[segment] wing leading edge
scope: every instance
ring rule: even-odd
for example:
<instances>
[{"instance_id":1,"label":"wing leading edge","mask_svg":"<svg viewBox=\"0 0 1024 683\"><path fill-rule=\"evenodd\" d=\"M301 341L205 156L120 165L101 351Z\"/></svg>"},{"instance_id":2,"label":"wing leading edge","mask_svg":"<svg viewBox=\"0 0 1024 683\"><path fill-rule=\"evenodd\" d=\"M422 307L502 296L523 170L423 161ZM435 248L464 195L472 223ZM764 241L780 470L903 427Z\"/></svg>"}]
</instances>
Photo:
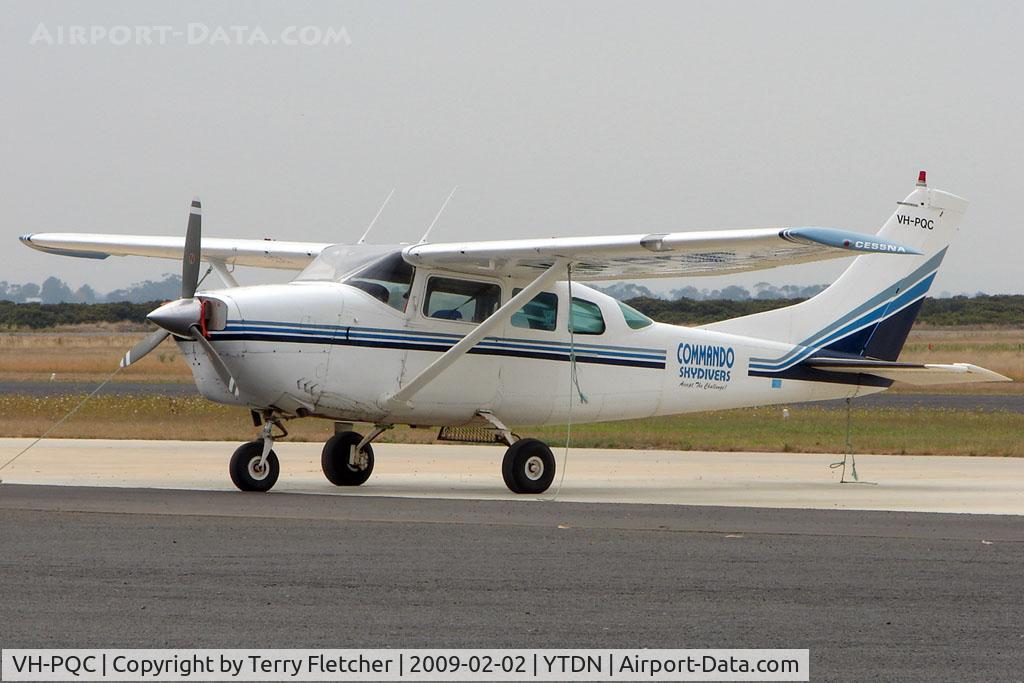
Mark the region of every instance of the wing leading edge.
<instances>
[{"instance_id":1,"label":"wing leading edge","mask_svg":"<svg viewBox=\"0 0 1024 683\"><path fill-rule=\"evenodd\" d=\"M180 260L184 246L184 236L158 236L70 233L36 233L21 236L20 240L28 246L44 252L69 256L102 259L112 256L141 256ZM221 238L203 238L201 259L222 261L227 264L291 270L302 270L329 244L321 243Z\"/></svg>"},{"instance_id":2,"label":"wing leading edge","mask_svg":"<svg viewBox=\"0 0 1024 683\"><path fill-rule=\"evenodd\" d=\"M412 264L471 274L509 275L515 277L533 277L559 259L572 262L574 278L583 280L633 279L659 277L721 275L865 254L921 254L917 250L876 236L823 227L793 227L606 236L426 244L411 245L403 250L404 258Z\"/></svg>"}]
</instances>

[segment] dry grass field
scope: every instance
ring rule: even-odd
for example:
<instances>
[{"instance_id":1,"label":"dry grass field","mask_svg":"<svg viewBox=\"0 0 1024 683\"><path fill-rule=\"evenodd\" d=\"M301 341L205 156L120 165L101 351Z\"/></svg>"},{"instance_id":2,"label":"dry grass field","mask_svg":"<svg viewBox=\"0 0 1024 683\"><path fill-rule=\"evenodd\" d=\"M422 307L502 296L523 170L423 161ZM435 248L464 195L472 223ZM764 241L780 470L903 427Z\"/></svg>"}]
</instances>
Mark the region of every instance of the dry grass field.
<instances>
[{"instance_id":1,"label":"dry grass field","mask_svg":"<svg viewBox=\"0 0 1024 683\"><path fill-rule=\"evenodd\" d=\"M927 387L920 390L904 385L897 385L892 389L901 393L920 391L931 393L948 391L977 394L1024 393L1024 329L995 329L989 330L916 328L911 334L899 360L911 362L938 363L967 362L984 367L1012 378L1014 383L959 385L948 388L938 387Z\"/></svg>"},{"instance_id":2,"label":"dry grass field","mask_svg":"<svg viewBox=\"0 0 1024 683\"><path fill-rule=\"evenodd\" d=\"M54 379L58 381L101 381L117 368L121 358L130 347L145 336L148 332L126 327L107 326L102 329L88 332L74 331L7 333L0 334L0 381L36 381ZM191 372L173 344L167 342L138 363L118 374L117 381L170 382L192 382Z\"/></svg>"}]
</instances>

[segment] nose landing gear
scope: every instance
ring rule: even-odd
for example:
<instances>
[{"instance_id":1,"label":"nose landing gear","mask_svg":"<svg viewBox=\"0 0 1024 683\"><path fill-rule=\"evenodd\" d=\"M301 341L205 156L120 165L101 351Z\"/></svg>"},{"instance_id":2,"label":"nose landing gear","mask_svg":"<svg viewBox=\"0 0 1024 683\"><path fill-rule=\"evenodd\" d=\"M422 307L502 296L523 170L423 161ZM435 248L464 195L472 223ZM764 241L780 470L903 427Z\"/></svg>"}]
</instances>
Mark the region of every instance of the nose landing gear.
<instances>
[{"instance_id":1,"label":"nose landing gear","mask_svg":"<svg viewBox=\"0 0 1024 683\"><path fill-rule=\"evenodd\" d=\"M249 492L265 492L271 489L279 478L280 466L276 453L272 450L275 438L271 431L276 424L282 433L279 437L287 436L287 432L278 419L269 416L265 421L260 439L243 444L233 453L229 465L229 473L232 481L239 490Z\"/></svg>"}]
</instances>

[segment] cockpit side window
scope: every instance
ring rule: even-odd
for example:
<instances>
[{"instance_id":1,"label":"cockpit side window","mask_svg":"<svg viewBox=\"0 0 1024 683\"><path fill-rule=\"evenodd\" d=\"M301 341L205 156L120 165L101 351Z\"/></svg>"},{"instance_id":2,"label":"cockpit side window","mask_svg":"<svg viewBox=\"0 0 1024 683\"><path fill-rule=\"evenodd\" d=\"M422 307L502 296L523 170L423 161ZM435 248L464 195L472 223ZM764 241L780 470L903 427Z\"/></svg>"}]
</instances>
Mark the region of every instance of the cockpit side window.
<instances>
[{"instance_id":1,"label":"cockpit side window","mask_svg":"<svg viewBox=\"0 0 1024 683\"><path fill-rule=\"evenodd\" d=\"M361 289L396 310L405 312L415 272L415 268L404 260L401 253L395 253L366 267L344 280L345 284Z\"/></svg>"},{"instance_id":2,"label":"cockpit side window","mask_svg":"<svg viewBox=\"0 0 1024 683\"><path fill-rule=\"evenodd\" d=\"M635 309L620 301L616 301L623 314L626 323L630 328L635 330L647 327L653 324L652 320Z\"/></svg>"},{"instance_id":3,"label":"cockpit side window","mask_svg":"<svg viewBox=\"0 0 1024 683\"><path fill-rule=\"evenodd\" d=\"M557 320L558 298L555 293L541 292L511 317L511 325L515 327L549 331L556 330ZM517 288L512 291L514 296L520 293L522 288Z\"/></svg>"},{"instance_id":4,"label":"cockpit side window","mask_svg":"<svg viewBox=\"0 0 1024 683\"><path fill-rule=\"evenodd\" d=\"M429 317L453 321L482 322L492 314L500 306L501 288L498 284L442 277L430 277L427 285L425 314Z\"/></svg>"},{"instance_id":5,"label":"cockpit side window","mask_svg":"<svg viewBox=\"0 0 1024 683\"><path fill-rule=\"evenodd\" d=\"M575 334L582 334L599 335L605 333L606 325L600 307L595 303L574 297L571 300L569 330Z\"/></svg>"}]
</instances>

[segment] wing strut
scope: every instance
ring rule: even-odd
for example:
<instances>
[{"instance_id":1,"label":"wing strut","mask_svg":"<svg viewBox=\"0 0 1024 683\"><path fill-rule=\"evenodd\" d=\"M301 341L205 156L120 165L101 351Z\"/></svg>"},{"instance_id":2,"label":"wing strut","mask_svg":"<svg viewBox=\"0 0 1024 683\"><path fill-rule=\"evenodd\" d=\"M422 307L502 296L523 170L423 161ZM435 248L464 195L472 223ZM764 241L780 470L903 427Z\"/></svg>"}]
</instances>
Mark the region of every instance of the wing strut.
<instances>
[{"instance_id":1,"label":"wing strut","mask_svg":"<svg viewBox=\"0 0 1024 683\"><path fill-rule=\"evenodd\" d=\"M222 259L214 258L210 258L209 261L210 265L227 288L233 288L241 286L226 267L226 262Z\"/></svg>"},{"instance_id":2,"label":"wing strut","mask_svg":"<svg viewBox=\"0 0 1024 683\"><path fill-rule=\"evenodd\" d=\"M438 358L398 391L384 399L384 407L394 406L406 403L423 388L469 351L487 335L511 318L513 314L534 298L541 290L554 282L565 270L567 263L565 259L557 258L554 263L522 290L481 323L471 332Z\"/></svg>"}]
</instances>

